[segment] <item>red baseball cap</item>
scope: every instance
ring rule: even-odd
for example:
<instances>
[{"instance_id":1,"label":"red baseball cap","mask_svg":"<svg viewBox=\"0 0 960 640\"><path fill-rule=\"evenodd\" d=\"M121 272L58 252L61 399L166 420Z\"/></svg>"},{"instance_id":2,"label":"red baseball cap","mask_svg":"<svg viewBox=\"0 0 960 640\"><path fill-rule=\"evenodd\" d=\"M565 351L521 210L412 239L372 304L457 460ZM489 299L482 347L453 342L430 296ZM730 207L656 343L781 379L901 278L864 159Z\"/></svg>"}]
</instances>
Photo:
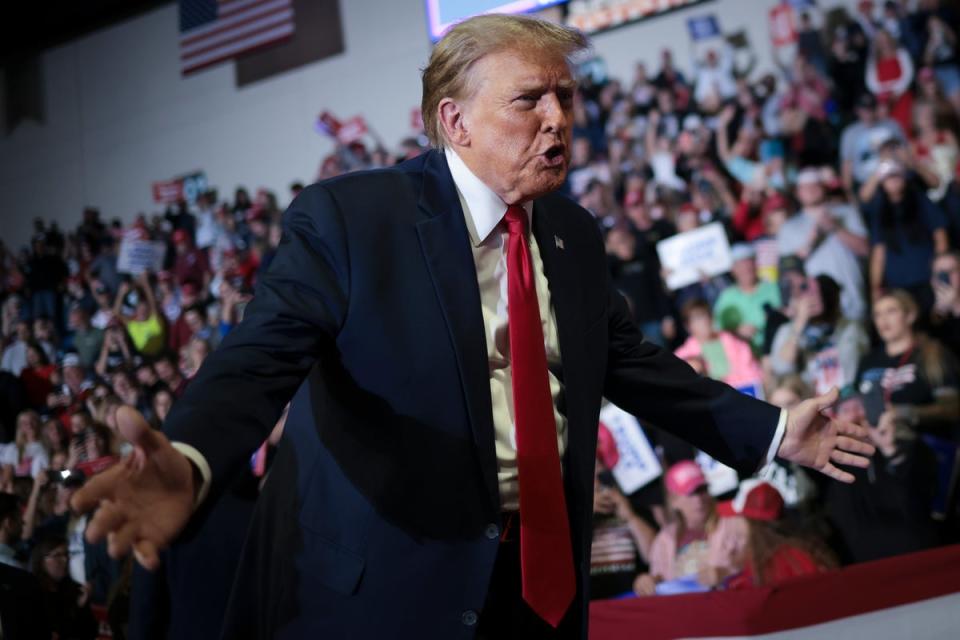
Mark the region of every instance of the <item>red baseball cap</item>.
<instances>
[{"instance_id":1,"label":"red baseball cap","mask_svg":"<svg viewBox=\"0 0 960 640\"><path fill-rule=\"evenodd\" d=\"M720 517L742 516L751 519L761 521L775 521L779 519L784 507L784 501L779 491L772 485L765 481L757 479L748 479L741 483L737 494L734 499L717 504L716 511Z\"/></svg>"},{"instance_id":2,"label":"red baseball cap","mask_svg":"<svg viewBox=\"0 0 960 640\"><path fill-rule=\"evenodd\" d=\"M676 463L669 468L665 477L665 484L668 491L675 494L686 496L693 494L699 488L707 485L707 481L699 465L692 460L683 460Z\"/></svg>"},{"instance_id":3,"label":"red baseball cap","mask_svg":"<svg viewBox=\"0 0 960 640\"><path fill-rule=\"evenodd\" d=\"M183 229L178 229L173 232L172 237L173 243L176 244L186 243L189 239L188 233Z\"/></svg>"}]
</instances>

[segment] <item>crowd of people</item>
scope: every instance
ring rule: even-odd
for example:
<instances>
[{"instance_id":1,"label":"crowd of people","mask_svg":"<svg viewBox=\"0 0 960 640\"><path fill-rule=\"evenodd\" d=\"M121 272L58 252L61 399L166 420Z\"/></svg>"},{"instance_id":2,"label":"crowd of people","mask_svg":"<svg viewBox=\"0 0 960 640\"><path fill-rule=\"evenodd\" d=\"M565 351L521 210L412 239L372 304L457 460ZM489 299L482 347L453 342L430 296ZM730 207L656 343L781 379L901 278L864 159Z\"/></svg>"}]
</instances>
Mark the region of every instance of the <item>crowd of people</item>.
<instances>
[{"instance_id":1,"label":"crowd of people","mask_svg":"<svg viewBox=\"0 0 960 640\"><path fill-rule=\"evenodd\" d=\"M665 469L661 478L626 496L618 486L603 427L597 465L592 597L745 587L957 541L952 463L960 440L960 188L958 184L960 77L955 13L935 0L859 4L856 12L829 29L802 15L798 52L778 72L753 80L739 75L723 47L707 51L688 74L678 69L668 48L656 64L638 63L629 81L584 74L575 100L571 166L565 190L595 217L607 247L612 283L625 297L646 339L673 351L696 370L789 409L805 398L839 388L838 416L868 425L877 454L852 486L842 485L775 461L758 477L716 492L697 452L649 424L642 427ZM212 191L151 217L106 222L90 207L74 229L38 218L29 248L0 247L2 361L0 371L0 565L4 582L20 584L21 605L59 638L125 637L131 590L132 561L109 559L105 545L91 545L82 538L87 518L70 512L69 499L78 486L130 453L117 429L117 408L133 405L158 428L205 358L238 321L281 240L278 195L239 188L228 199ZM730 246L732 269L671 290L656 247L661 241L713 223L721 224ZM395 153L357 143L340 147L320 164L319 180L348 171L387 166L424 150L411 138ZM119 246L129 240L151 240L167 247L162 269L125 273L118 262ZM262 476L268 457L262 452L251 462L251 473Z\"/></svg>"}]
</instances>

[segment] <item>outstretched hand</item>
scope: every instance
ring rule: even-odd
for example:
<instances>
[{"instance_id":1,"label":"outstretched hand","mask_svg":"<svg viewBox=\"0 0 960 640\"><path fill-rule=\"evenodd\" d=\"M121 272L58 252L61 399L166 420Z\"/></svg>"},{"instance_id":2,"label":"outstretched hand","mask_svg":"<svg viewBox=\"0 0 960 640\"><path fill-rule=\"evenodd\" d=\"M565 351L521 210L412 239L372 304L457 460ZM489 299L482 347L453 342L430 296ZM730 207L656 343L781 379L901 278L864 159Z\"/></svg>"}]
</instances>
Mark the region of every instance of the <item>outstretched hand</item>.
<instances>
[{"instance_id":1,"label":"outstretched hand","mask_svg":"<svg viewBox=\"0 0 960 640\"><path fill-rule=\"evenodd\" d=\"M194 473L190 461L176 450L162 433L151 428L141 414L128 405L118 409L117 420L120 432L134 447L133 452L123 461L93 478L72 497L71 505L74 510L84 512L97 509L86 530L86 539L93 544L106 537L109 556L116 558L126 555L131 549L140 564L153 571L159 564L159 551L167 547L185 526L193 510L195 491Z\"/></svg>"},{"instance_id":2,"label":"outstretched hand","mask_svg":"<svg viewBox=\"0 0 960 640\"><path fill-rule=\"evenodd\" d=\"M869 435L868 428L827 416L824 412L838 400L839 392L834 388L830 392L804 401L789 411L785 433L778 452L779 457L816 470L840 482L851 483L856 479L852 474L835 466L836 464L866 468L876 448L868 442Z\"/></svg>"}]
</instances>

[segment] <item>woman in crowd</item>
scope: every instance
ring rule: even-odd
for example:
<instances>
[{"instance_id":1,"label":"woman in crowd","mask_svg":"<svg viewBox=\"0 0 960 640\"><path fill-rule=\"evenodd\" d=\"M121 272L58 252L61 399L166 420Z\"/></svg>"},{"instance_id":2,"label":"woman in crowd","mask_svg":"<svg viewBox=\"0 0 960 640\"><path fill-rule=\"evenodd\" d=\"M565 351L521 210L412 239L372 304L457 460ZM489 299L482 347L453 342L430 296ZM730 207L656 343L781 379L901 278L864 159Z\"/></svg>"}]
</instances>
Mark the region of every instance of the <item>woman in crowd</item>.
<instances>
[{"instance_id":1,"label":"woman in crowd","mask_svg":"<svg viewBox=\"0 0 960 640\"><path fill-rule=\"evenodd\" d=\"M98 625L90 610L88 602L89 594L86 587L78 584L70 578L68 571L69 554L66 539L59 537L49 537L38 542L31 555L31 571L39 580L44 596L44 608L49 624L58 640L92 640L97 637Z\"/></svg>"},{"instance_id":2,"label":"woman in crowd","mask_svg":"<svg viewBox=\"0 0 960 640\"><path fill-rule=\"evenodd\" d=\"M910 115L913 97L910 89L914 75L914 68L912 60L906 49L899 46L895 38L887 31L879 30L873 40L873 48L867 61L866 74L866 85L870 92L874 94L880 102L888 104L891 117L897 121L905 131L910 129Z\"/></svg>"},{"instance_id":3,"label":"woman in crowd","mask_svg":"<svg viewBox=\"0 0 960 640\"><path fill-rule=\"evenodd\" d=\"M904 166L894 160L884 160L879 163L873 178L879 185L869 202L865 205L866 216L870 220L871 242L869 265L869 283L875 300L886 289L900 288L909 290L926 309L932 304L932 296L929 291L930 267L934 255L944 252L948 247L946 220L941 210L932 203L922 189L909 179Z\"/></svg>"},{"instance_id":4,"label":"woman in crowd","mask_svg":"<svg viewBox=\"0 0 960 640\"><path fill-rule=\"evenodd\" d=\"M159 354L164 349L165 326L161 317L152 287L146 273L138 278L138 285L135 289L127 282L122 283L114 305L114 313L125 325L134 347L140 354L151 357ZM134 307L134 312L132 316L123 315L123 307L128 303Z\"/></svg>"},{"instance_id":5,"label":"woman in crowd","mask_svg":"<svg viewBox=\"0 0 960 640\"><path fill-rule=\"evenodd\" d=\"M777 584L795 577L817 573L836 566L836 562L828 549L812 540L790 535L780 523L785 501L774 486L761 480L752 479L742 482L735 499L717 504L718 525L709 538L709 566L701 575L701 582L709 586L736 589Z\"/></svg>"},{"instance_id":6,"label":"woman in crowd","mask_svg":"<svg viewBox=\"0 0 960 640\"><path fill-rule=\"evenodd\" d=\"M680 359L702 358L706 366L706 372L710 377L721 380L735 387L741 387L760 384L763 376L759 364L755 358L749 342L727 331L719 331L715 329L713 315L710 307L704 300L692 300L683 306L681 313L689 338L674 352Z\"/></svg>"},{"instance_id":7,"label":"woman in crowd","mask_svg":"<svg viewBox=\"0 0 960 640\"><path fill-rule=\"evenodd\" d=\"M668 506L673 518L671 522L662 528L654 539L650 549L649 572L639 575L634 583L634 592L639 595L653 595L659 583L696 575L707 566L707 538L715 523L715 503L708 491L707 480L697 463L691 460L682 460L669 468L665 476L665 484Z\"/></svg>"},{"instance_id":8,"label":"woman in crowd","mask_svg":"<svg viewBox=\"0 0 960 640\"><path fill-rule=\"evenodd\" d=\"M56 373L56 365L50 362L44 349L36 341L32 341L27 344L26 357L26 367L21 370L20 379L27 402L31 407L39 409L45 406L47 396L54 388L50 378Z\"/></svg>"},{"instance_id":9,"label":"woman in crowd","mask_svg":"<svg viewBox=\"0 0 960 640\"><path fill-rule=\"evenodd\" d=\"M17 415L15 438L13 442L0 446L0 467L4 470L4 478L25 477L35 477L41 473L49 466L49 455L41 439L41 423L39 415L34 410L26 410Z\"/></svg>"},{"instance_id":10,"label":"woman in crowd","mask_svg":"<svg viewBox=\"0 0 960 640\"><path fill-rule=\"evenodd\" d=\"M939 343L915 331L913 326L918 317L918 306L908 292L896 290L879 297L873 304L873 320L882 345L866 354L860 361L857 376L857 388L863 390L867 383L882 385L885 399L899 418L912 428L954 439L960 414L960 384L954 359Z\"/></svg>"},{"instance_id":11,"label":"woman in crowd","mask_svg":"<svg viewBox=\"0 0 960 640\"><path fill-rule=\"evenodd\" d=\"M815 394L825 393L834 387L841 388L854 380L860 358L868 348L868 338L861 324L843 317L840 303L840 288L830 276L821 276L793 281L787 312L790 321L781 325L775 333L771 349L770 365L773 373L778 376L801 373L805 383L812 387Z\"/></svg>"}]
</instances>

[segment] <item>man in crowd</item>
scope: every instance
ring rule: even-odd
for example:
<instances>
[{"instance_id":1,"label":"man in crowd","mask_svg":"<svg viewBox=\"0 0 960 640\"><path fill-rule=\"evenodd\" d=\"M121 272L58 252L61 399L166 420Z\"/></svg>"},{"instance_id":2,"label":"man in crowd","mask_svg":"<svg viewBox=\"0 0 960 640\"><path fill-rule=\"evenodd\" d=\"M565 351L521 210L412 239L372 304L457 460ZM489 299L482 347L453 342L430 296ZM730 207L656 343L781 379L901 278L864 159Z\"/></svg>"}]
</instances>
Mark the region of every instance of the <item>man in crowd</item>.
<instances>
[{"instance_id":1,"label":"man in crowd","mask_svg":"<svg viewBox=\"0 0 960 640\"><path fill-rule=\"evenodd\" d=\"M747 474L778 455L847 482L852 476L833 464L863 465L872 451L861 428L822 416L837 394L807 400L788 414L704 377L642 338L610 283L603 249L591 214L553 193L564 183L569 161L575 87L569 59L588 45L582 34L528 17L487 15L460 22L436 45L423 75L425 126L437 149L388 171L352 175L305 189L285 215L285 238L242 321L208 359L166 420L167 437L150 431L142 417L127 408L118 412L122 430L136 446L131 462L95 477L73 501L81 510L100 505L87 533L94 540L107 536L114 556L131 550L148 568L187 523L196 504L215 499L267 435L292 395L285 434L252 523L224 631L227 636L270 637L585 638L596 436L601 396L679 435Z\"/></svg>"},{"instance_id":2,"label":"man in crowd","mask_svg":"<svg viewBox=\"0 0 960 640\"><path fill-rule=\"evenodd\" d=\"M857 209L848 205L834 205L828 202L819 171L809 167L799 173L796 183L796 194L802 208L781 226L777 235L779 256L796 255L804 261L805 272L811 276L828 275L841 286L841 305L845 316L853 320L862 320L866 312L866 299L864 291L864 279L860 261L868 254L868 244L864 224Z\"/></svg>"}]
</instances>

